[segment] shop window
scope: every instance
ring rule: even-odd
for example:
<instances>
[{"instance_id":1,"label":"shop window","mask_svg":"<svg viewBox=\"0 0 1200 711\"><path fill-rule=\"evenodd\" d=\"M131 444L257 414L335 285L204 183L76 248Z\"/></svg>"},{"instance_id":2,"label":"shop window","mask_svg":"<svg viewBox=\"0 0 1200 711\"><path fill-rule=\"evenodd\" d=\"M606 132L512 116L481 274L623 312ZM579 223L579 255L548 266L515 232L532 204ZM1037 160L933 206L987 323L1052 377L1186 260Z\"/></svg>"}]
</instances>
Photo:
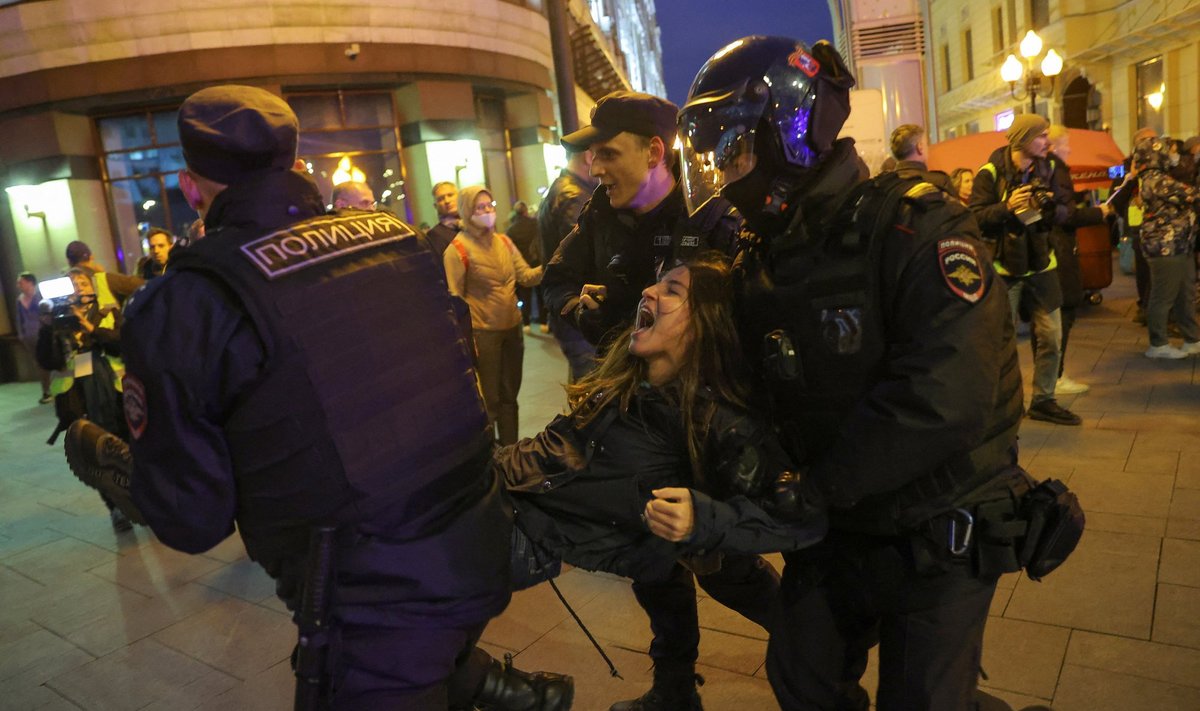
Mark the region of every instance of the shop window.
<instances>
[{"instance_id":1,"label":"shop window","mask_svg":"<svg viewBox=\"0 0 1200 711\"><path fill-rule=\"evenodd\" d=\"M301 128L299 154L318 185L325 200L330 201L334 185L348 179L361 180L371 187L379 207L386 209L407 220L411 220L406 202L404 176L401 168L399 139L396 131L392 93L384 91L339 91L333 92L290 94L286 98L298 117Z\"/></svg>"},{"instance_id":2,"label":"shop window","mask_svg":"<svg viewBox=\"0 0 1200 711\"><path fill-rule=\"evenodd\" d=\"M1164 82L1163 62L1161 56L1138 63L1135 68L1138 101L1137 106L1137 126L1154 128L1161 136L1164 132L1163 105L1167 88Z\"/></svg>"},{"instance_id":3,"label":"shop window","mask_svg":"<svg viewBox=\"0 0 1200 711\"><path fill-rule=\"evenodd\" d=\"M151 227L164 228L176 235L183 235L198 216L186 203L179 188L177 173L184 165L177 129L175 108L98 119L96 123L102 151L102 175L110 206L116 251L121 270L132 272L138 260L145 255L145 240Z\"/></svg>"}]
</instances>

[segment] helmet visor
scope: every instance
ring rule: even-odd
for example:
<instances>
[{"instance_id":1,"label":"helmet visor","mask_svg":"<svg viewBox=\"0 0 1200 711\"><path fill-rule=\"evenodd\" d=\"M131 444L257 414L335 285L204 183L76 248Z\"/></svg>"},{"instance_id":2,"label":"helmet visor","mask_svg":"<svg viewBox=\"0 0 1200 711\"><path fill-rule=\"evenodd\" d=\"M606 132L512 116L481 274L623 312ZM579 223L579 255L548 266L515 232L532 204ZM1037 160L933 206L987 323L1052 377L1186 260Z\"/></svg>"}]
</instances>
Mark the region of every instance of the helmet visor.
<instances>
[{"instance_id":1,"label":"helmet visor","mask_svg":"<svg viewBox=\"0 0 1200 711\"><path fill-rule=\"evenodd\" d=\"M689 130L687 124L681 137L680 158L684 197L690 214L695 214L707 201L720 194L724 188L749 174L756 165L756 157L754 152L755 130L746 131L740 126L731 127L712 140L704 140L699 131Z\"/></svg>"}]
</instances>

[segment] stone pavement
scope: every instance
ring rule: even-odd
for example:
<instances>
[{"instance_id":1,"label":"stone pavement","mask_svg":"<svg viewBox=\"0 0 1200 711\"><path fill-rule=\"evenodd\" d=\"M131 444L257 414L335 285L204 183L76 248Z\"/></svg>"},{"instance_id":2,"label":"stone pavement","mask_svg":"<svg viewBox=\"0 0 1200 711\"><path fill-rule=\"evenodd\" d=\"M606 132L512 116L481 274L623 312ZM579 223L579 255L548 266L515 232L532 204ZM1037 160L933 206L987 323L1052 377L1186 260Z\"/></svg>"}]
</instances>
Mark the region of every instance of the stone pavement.
<instances>
[{"instance_id":1,"label":"stone pavement","mask_svg":"<svg viewBox=\"0 0 1200 711\"><path fill-rule=\"evenodd\" d=\"M1063 478L1077 491L1088 514L1088 531L1071 561L1040 584L1013 574L1002 581L988 625L984 661L989 687L1015 707L1045 702L1060 710L1200 709L1200 390L1196 359L1174 362L1146 360L1146 332L1132 323L1131 278L1118 275L1101 306L1085 307L1071 337L1067 373L1092 385L1091 392L1062 401L1085 418L1083 427L1071 428L1026 421L1022 429L1022 462L1038 476ZM38 406L36 384L0 385L0 709L290 709L293 681L286 661L296 634L268 579L249 561L235 536L202 556L186 556L162 546L145 528L114 535L98 496L78 483L67 470L60 449L43 444L52 427L51 406ZM516 594L509 609L486 630L483 643L493 654L513 653L520 668L570 671L578 682L576 710L603 710L616 700L640 694L649 684L648 629L625 580L573 570L561 577L559 586L626 677L614 679L547 585ZM705 705L711 711L776 708L764 675L765 633L709 599L700 599L703 633L700 657ZM521 431L531 435L561 408L565 366L549 336L528 336ZM1023 371L1029 374L1029 347L1021 340Z\"/></svg>"}]
</instances>

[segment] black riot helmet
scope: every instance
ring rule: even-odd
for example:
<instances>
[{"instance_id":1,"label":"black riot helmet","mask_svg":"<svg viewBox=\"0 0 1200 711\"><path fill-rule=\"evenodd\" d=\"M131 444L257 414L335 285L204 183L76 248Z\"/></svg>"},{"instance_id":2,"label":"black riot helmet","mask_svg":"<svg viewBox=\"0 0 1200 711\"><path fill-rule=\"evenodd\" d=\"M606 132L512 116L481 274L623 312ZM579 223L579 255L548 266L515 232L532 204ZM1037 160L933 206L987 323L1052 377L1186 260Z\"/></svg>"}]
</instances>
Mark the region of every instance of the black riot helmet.
<instances>
[{"instance_id":1,"label":"black riot helmet","mask_svg":"<svg viewBox=\"0 0 1200 711\"><path fill-rule=\"evenodd\" d=\"M783 37L752 36L736 40L713 55L701 69L693 83L679 117L683 187L689 210L694 213L704 202L755 172L757 176L756 204L744 205L730 193L724 195L741 209L761 207L774 180L798 177L816 165L830 148L849 113L849 89L855 84L840 56L828 42L820 41L810 50L803 42Z\"/></svg>"}]
</instances>

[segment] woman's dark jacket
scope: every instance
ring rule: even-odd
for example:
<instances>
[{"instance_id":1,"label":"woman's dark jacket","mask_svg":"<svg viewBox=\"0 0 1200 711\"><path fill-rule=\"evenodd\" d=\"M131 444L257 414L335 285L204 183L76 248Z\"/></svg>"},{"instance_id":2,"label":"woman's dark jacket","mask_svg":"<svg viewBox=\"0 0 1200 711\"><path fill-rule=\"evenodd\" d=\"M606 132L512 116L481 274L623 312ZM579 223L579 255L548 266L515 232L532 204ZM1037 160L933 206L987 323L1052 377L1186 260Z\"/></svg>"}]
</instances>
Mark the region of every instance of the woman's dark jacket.
<instances>
[{"instance_id":1,"label":"woman's dark jacket","mask_svg":"<svg viewBox=\"0 0 1200 711\"><path fill-rule=\"evenodd\" d=\"M825 534L826 519L789 522L775 519L767 512L777 476L791 467L766 424L727 404L716 403L704 446L701 482L692 472L679 405L662 391L644 385L625 412L613 401L585 425L574 415L558 416L538 435L497 451L493 461L513 500L517 523L535 543L570 564L590 570L600 570L644 581L664 579L679 557L714 552L760 553L793 550L813 544ZM670 486L692 489L696 528L688 541L674 544L651 533L641 515L653 489Z\"/></svg>"}]
</instances>

